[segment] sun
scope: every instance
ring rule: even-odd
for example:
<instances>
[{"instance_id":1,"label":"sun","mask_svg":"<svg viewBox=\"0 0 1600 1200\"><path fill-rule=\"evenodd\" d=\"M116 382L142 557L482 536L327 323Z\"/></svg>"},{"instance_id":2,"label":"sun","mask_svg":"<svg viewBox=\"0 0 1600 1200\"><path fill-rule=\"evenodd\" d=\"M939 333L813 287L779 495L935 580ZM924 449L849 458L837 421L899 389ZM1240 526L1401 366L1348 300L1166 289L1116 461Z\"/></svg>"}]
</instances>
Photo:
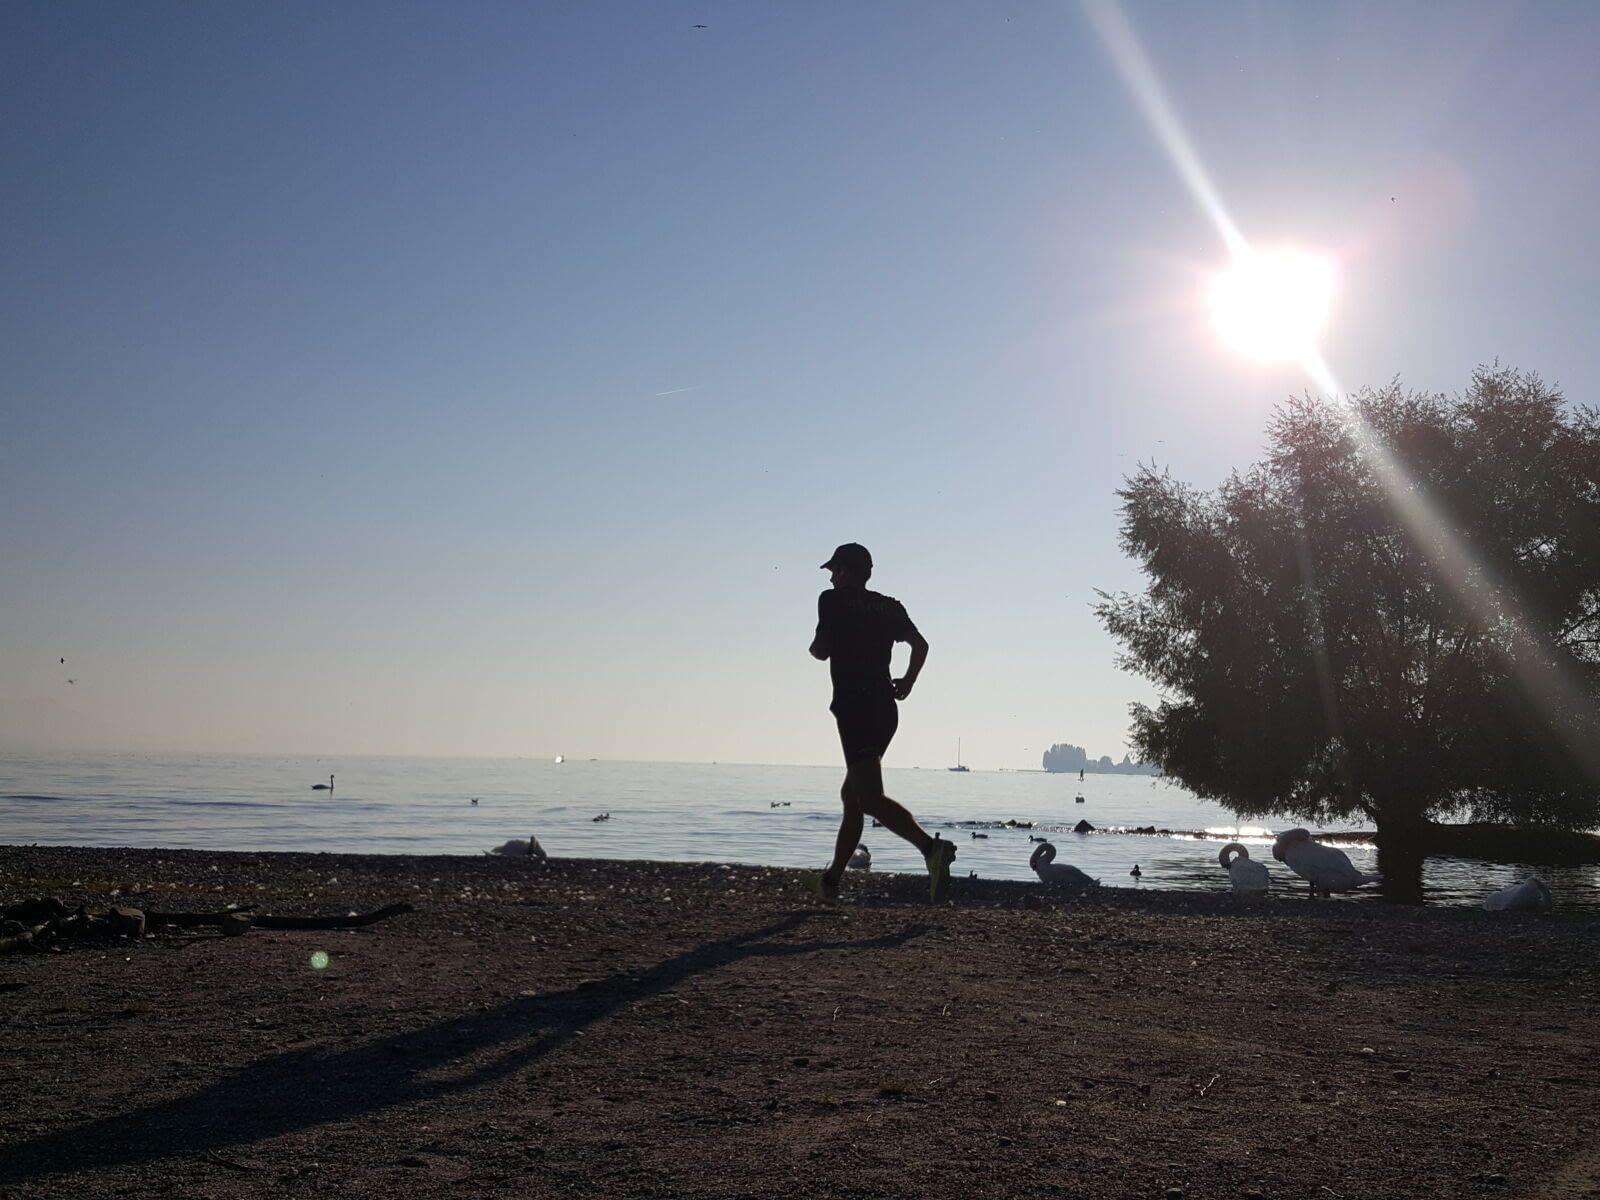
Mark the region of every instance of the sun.
<instances>
[{"instance_id":1,"label":"sun","mask_svg":"<svg viewBox=\"0 0 1600 1200\"><path fill-rule=\"evenodd\" d=\"M1335 267L1328 257L1288 247L1274 250L1243 250L1229 267L1212 278L1207 300L1219 335L1231 348L1263 362L1300 361L1312 352L1331 307L1335 281Z\"/></svg>"}]
</instances>

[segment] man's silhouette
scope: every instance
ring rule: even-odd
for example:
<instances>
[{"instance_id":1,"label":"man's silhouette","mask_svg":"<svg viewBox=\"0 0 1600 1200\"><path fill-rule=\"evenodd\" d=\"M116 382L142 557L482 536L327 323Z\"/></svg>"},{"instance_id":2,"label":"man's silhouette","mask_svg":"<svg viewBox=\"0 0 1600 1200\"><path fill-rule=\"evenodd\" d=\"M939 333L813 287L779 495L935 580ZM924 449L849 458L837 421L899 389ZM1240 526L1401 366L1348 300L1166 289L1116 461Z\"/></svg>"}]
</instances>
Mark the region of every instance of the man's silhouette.
<instances>
[{"instance_id":1,"label":"man's silhouette","mask_svg":"<svg viewBox=\"0 0 1600 1200\"><path fill-rule=\"evenodd\" d=\"M908 697L928 655L928 644L897 600L866 589L873 567L870 553L858 543L840 545L822 568L831 571L832 588L819 596L817 630L809 651L816 659L829 661L833 688L831 711L836 719L848 771L841 792L843 813L832 863L817 880L820 892L827 898L835 897L849 858L859 843L866 814L872 816L897 835L912 843L928 862L931 896L938 901L946 892L955 845L927 834L908 810L884 794L880 761L898 727L898 702ZM896 680L890 677L892 648L897 640L910 644L911 656L905 676Z\"/></svg>"}]
</instances>

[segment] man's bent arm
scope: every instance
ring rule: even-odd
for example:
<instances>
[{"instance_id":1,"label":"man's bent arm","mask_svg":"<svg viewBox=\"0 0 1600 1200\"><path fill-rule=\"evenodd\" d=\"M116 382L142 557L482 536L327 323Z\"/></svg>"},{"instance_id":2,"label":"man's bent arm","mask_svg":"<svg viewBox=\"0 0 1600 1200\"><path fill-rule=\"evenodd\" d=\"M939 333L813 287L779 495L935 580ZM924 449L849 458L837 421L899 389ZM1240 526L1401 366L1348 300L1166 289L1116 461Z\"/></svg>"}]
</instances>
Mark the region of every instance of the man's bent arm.
<instances>
[{"instance_id":1,"label":"man's bent arm","mask_svg":"<svg viewBox=\"0 0 1600 1200\"><path fill-rule=\"evenodd\" d=\"M897 698L902 699L909 695L912 688L925 663L929 650L929 642L917 632L912 637L907 639L911 647L911 654L907 670L903 677L895 682L895 691Z\"/></svg>"},{"instance_id":2,"label":"man's bent arm","mask_svg":"<svg viewBox=\"0 0 1600 1200\"><path fill-rule=\"evenodd\" d=\"M819 629L809 649L810 655L819 660L825 660L829 658L831 653L831 639Z\"/></svg>"}]
</instances>

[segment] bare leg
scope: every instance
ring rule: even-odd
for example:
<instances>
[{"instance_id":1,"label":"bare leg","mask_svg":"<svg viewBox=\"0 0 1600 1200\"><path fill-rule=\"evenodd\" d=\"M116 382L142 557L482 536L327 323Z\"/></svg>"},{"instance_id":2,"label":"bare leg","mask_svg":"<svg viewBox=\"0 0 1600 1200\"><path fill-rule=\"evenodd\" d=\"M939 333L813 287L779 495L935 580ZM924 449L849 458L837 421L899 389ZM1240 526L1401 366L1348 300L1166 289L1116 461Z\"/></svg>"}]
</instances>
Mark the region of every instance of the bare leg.
<instances>
[{"instance_id":1,"label":"bare leg","mask_svg":"<svg viewBox=\"0 0 1600 1200\"><path fill-rule=\"evenodd\" d=\"M862 802L862 809L881 823L892 832L909 842L925 857L933 843L934 839L926 833L907 809L889 797L881 794Z\"/></svg>"},{"instance_id":2,"label":"bare leg","mask_svg":"<svg viewBox=\"0 0 1600 1200\"><path fill-rule=\"evenodd\" d=\"M847 775L847 782L841 793L843 812L837 837L833 861L824 873L825 886L836 888L846 868L849 859L859 844L864 825L863 809L852 796Z\"/></svg>"},{"instance_id":3,"label":"bare leg","mask_svg":"<svg viewBox=\"0 0 1600 1200\"><path fill-rule=\"evenodd\" d=\"M910 842L926 859L936 840L926 833L907 809L884 794L880 760L868 760L849 765L841 794L844 811L836 844L834 860L824 874L825 885L836 887L844 872L849 858L859 843L863 822L863 814L870 814L892 832Z\"/></svg>"}]
</instances>

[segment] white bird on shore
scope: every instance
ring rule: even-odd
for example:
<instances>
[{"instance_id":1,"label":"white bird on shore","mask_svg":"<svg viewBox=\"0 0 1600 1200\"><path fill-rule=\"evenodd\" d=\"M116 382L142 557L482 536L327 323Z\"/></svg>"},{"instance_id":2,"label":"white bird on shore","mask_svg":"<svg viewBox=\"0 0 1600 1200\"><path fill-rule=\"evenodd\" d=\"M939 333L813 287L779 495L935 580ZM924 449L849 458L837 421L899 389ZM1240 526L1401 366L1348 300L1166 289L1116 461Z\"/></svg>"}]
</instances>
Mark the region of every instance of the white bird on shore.
<instances>
[{"instance_id":1,"label":"white bird on shore","mask_svg":"<svg viewBox=\"0 0 1600 1200\"><path fill-rule=\"evenodd\" d=\"M493 855L512 857L530 857L546 860L548 855L534 836L530 835L526 841L519 839L511 839L486 853Z\"/></svg>"},{"instance_id":2,"label":"white bird on shore","mask_svg":"<svg viewBox=\"0 0 1600 1200\"><path fill-rule=\"evenodd\" d=\"M1028 863L1044 883L1079 888L1090 888L1098 886L1098 882L1080 869L1065 863L1055 864L1056 848L1047 841L1037 846Z\"/></svg>"},{"instance_id":3,"label":"white bird on shore","mask_svg":"<svg viewBox=\"0 0 1600 1200\"><path fill-rule=\"evenodd\" d=\"M1309 830L1298 828L1280 834L1273 846L1273 857L1289 866L1290 870L1309 882L1313 898L1319 891L1325 895L1353 890L1367 883L1381 881L1381 876L1360 872L1345 853L1335 848L1313 842Z\"/></svg>"},{"instance_id":4,"label":"white bird on shore","mask_svg":"<svg viewBox=\"0 0 1600 1200\"><path fill-rule=\"evenodd\" d=\"M328 784L320 784L312 785L311 790L326 790L331 793L334 789L334 775L330 774Z\"/></svg>"},{"instance_id":5,"label":"white bird on shore","mask_svg":"<svg viewBox=\"0 0 1600 1200\"><path fill-rule=\"evenodd\" d=\"M1485 897L1482 902L1483 909L1491 912L1512 911L1533 911L1551 909L1554 905L1553 895L1547 883L1535 875L1520 883L1494 892Z\"/></svg>"},{"instance_id":6,"label":"white bird on shore","mask_svg":"<svg viewBox=\"0 0 1600 1200\"><path fill-rule=\"evenodd\" d=\"M1234 893L1265 893L1270 887L1270 871L1264 864L1251 860L1247 848L1240 843L1232 842L1224 846L1219 853L1219 863L1228 872Z\"/></svg>"},{"instance_id":7,"label":"white bird on shore","mask_svg":"<svg viewBox=\"0 0 1600 1200\"><path fill-rule=\"evenodd\" d=\"M871 867L871 854L866 844L860 844L848 859L847 868L865 871L869 871Z\"/></svg>"}]
</instances>

